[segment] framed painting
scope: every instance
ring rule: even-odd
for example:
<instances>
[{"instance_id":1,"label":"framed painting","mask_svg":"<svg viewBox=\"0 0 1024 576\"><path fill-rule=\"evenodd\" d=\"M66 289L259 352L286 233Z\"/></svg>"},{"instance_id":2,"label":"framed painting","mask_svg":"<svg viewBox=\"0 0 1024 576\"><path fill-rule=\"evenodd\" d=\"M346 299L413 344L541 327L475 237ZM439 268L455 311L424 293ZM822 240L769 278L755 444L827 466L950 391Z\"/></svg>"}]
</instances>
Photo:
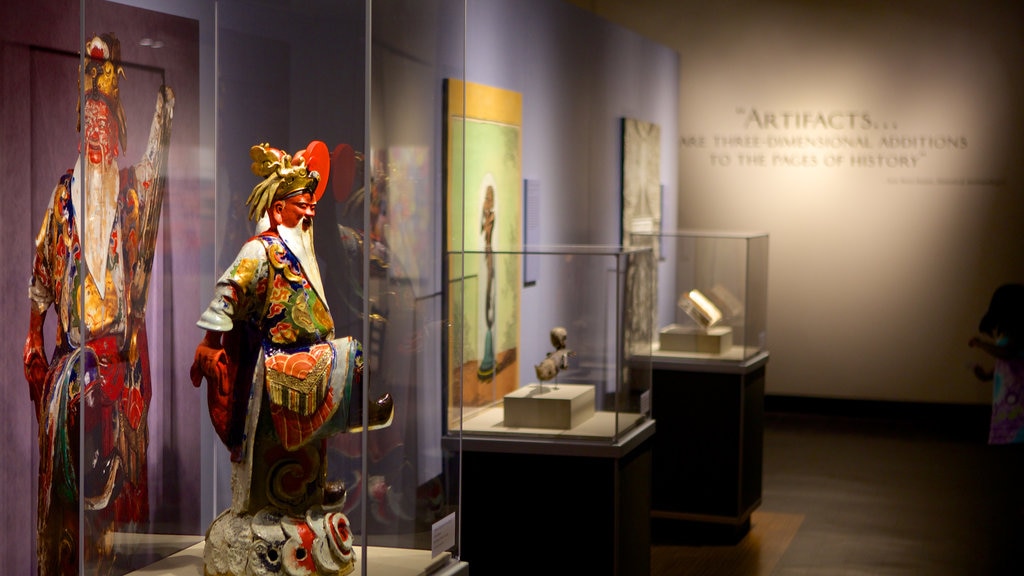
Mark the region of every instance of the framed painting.
<instances>
[{"instance_id":1,"label":"framed painting","mask_svg":"<svg viewBox=\"0 0 1024 576\"><path fill-rule=\"evenodd\" d=\"M522 98L520 93L449 78L445 86L445 171L446 313L451 329L446 348L447 406L462 406L466 412L492 404L519 386L518 363L522 233L522 205L521 150ZM449 425L459 415L449 412Z\"/></svg>"}]
</instances>

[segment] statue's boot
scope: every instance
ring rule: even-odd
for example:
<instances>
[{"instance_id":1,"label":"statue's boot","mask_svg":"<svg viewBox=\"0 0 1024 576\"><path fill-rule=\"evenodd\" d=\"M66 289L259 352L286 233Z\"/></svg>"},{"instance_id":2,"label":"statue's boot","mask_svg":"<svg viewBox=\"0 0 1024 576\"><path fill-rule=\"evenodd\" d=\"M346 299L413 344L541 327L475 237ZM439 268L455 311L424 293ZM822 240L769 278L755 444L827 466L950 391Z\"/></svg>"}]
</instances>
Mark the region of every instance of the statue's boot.
<instances>
[{"instance_id":1,"label":"statue's boot","mask_svg":"<svg viewBox=\"0 0 1024 576\"><path fill-rule=\"evenodd\" d=\"M394 417L394 403L390 393L386 393L373 401L369 402L368 407L367 430L375 430L390 426ZM348 432L361 432L363 428L363 411L360 391L353 389L353 396L349 409Z\"/></svg>"},{"instance_id":2,"label":"statue's boot","mask_svg":"<svg viewBox=\"0 0 1024 576\"><path fill-rule=\"evenodd\" d=\"M331 509L340 508L344 505L347 494L346 486L342 480L329 480L325 483L323 502L324 509Z\"/></svg>"}]
</instances>

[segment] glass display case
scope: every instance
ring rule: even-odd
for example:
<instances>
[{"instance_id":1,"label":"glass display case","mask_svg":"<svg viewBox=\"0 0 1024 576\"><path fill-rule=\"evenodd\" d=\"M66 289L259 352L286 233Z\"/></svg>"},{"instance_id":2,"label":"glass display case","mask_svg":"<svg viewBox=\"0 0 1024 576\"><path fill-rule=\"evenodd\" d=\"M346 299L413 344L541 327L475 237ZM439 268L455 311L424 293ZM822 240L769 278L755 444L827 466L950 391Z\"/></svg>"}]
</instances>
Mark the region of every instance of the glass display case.
<instances>
[{"instance_id":1,"label":"glass display case","mask_svg":"<svg viewBox=\"0 0 1024 576\"><path fill-rule=\"evenodd\" d=\"M653 352L657 357L714 361L746 361L764 351L766 347L767 294L769 239L768 233L696 231L680 231L633 235L634 242L640 245L656 245L660 255L657 278L657 296Z\"/></svg>"},{"instance_id":2,"label":"glass display case","mask_svg":"<svg viewBox=\"0 0 1024 576\"><path fill-rule=\"evenodd\" d=\"M454 328L447 353L448 427L452 430L462 430L464 436L549 439L613 443L650 418L650 368L652 313L650 275L654 267L651 249L590 246L558 247L530 247L524 250L467 250L448 254L448 316ZM535 271L524 285L523 269Z\"/></svg>"},{"instance_id":3,"label":"glass display case","mask_svg":"<svg viewBox=\"0 0 1024 576\"><path fill-rule=\"evenodd\" d=\"M441 96L445 80L464 76L465 3L443 0L422 5L396 1L282 3L252 0L85 0L73 3L43 0L33 5L6 2L0 10L0 49L4 57L3 164L22 185L3 200L21 215L4 234L22 269L34 272L29 299L21 273L5 284L4 317L32 320L16 325L18 353L3 356L8 373L29 375L1 416L24 466L4 466L2 478L14 494L3 503L7 551L3 564L9 573L201 574L206 530L222 512L238 506L239 461L277 490L312 470L321 523L352 548L355 574L460 573L460 447L441 439L454 428L444 415L461 407L440 386L445 344L442 220L433 199L439 197ZM261 459L237 441L235 422L278 417L250 403L239 378L224 377L224 389L197 378L197 348L207 331L197 326L226 270L244 276L242 249L271 227L252 211L258 185L302 165L311 229L297 222L296 245L287 244L302 270L300 279L280 273L323 303L319 308L292 300L291 327L361 342L362 377L335 392L347 422L296 468L260 472ZM281 561L317 564L319 573L332 573L323 533ZM242 368L260 373L273 349L241 345ZM265 175L252 147L262 144L281 152ZM278 407L268 376L266 395L252 394ZM327 156L311 151L314 140L324 143ZM29 332L24 368L19 342ZM267 261L279 253L268 240ZM278 312L268 297L267 318Z\"/></svg>"},{"instance_id":4,"label":"glass display case","mask_svg":"<svg viewBox=\"0 0 1024 576\"><path fill-rule=\"evenodd\" d=\"M653 442L651 528L655 538L669 541L680 537L703 543L734 543L749 531L751 514L761 503L763 459L763 406L769 353L766 344L768 234L678 231L633 236L635 244L656 247L661 257L658 265L655 342L652 347L653 393L659 401L653 414L659 426Z\"/></svg>"}]
</instances>

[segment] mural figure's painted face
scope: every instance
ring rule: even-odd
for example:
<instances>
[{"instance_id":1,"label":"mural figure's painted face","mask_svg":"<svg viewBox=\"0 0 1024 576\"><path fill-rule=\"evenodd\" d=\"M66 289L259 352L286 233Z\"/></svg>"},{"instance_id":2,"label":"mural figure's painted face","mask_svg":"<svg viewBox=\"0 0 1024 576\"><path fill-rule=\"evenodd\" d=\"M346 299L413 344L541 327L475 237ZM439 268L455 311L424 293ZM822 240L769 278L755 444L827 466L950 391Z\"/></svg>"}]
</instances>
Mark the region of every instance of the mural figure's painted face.
<instances>
[{"instance_id":1,"label":"mural figure's painted face","mask_svg":"<svg viewBox=\"0 0 1024 576\"><path fill-rule=\"evenodd\" d=\"M97 165L110 163L118 156L118 146L117 141L118 127L109 107L102 99L88 98L84 108L84 131L85 137L86 155L90 163Z\"/></svg>"}]
</instances>

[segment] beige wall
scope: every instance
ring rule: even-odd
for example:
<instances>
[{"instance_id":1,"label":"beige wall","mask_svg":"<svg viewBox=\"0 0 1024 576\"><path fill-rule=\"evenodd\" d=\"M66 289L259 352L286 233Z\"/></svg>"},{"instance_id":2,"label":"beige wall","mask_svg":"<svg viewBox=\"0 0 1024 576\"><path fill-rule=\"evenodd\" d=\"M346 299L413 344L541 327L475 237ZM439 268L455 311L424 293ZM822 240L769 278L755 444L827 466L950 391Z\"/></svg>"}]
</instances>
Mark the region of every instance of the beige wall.
<instances>
[{"instance_id":1,"label":"beige wall","mask_svg":"<svg viewBox=\"0 0 1024 576\"><path fill-rule=\"evenodd\" d=\"M599 0L572 2L680 51L679 226L692 228L766 230L771 234L768 340L770 352L768 393L844 398L969 403L987 403L991 390L973 379L966 366L983 358L966 347L992 292L999 283L1024 281L1024 205L1020 164L1024 68L1023 9L1015 2L818 2L737 0L713 5L691 0Z\"/></svg>"}]
</instances>

